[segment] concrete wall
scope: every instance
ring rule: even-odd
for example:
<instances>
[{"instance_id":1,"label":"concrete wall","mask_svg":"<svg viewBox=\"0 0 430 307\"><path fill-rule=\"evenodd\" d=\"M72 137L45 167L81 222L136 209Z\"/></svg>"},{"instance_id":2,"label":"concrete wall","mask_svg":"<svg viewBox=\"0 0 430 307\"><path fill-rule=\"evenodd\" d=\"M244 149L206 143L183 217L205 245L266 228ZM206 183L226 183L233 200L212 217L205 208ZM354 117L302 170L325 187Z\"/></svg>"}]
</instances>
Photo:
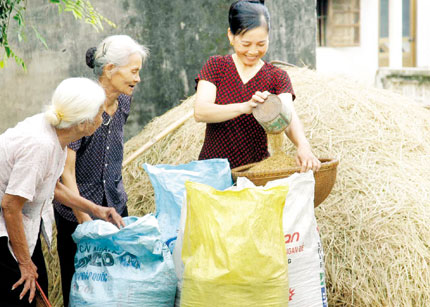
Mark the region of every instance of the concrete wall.
<instances>
[{"instance_id":1,"label":"concrete wall","mask_svg":"<svg viewBox=\"0 0 430 307\"><path fill-rule=\"evenodd\" d=\"M269 0L266 1L271 17L271 22L272 26L270 38L270 47L267 60L282 60L300 66L307 66L314 69L316 65L316 0Z\"/></svg>"},{"instance_id":2,"label":"concrete wall","mask_svg":"<svg viewBox=\"0 0 430 307\"><path fill-rule=\"evenodd\" d=\"M151 55L141 74L142 82L136 89L131 113L125 134L127 138L137 133L150 119L163 113L194 93L194 78L210 55L232 53L227 39L228 17L228 10L232 0L161 0L157 1L143 0L106 1L102 0L91 0L92 4L104 15L116 23L118 27L114 29L106 25L104 32L96 33L91 26L75 20L71 14L65 13L59 16L55 6L44 0L28 0L27 21L28 29L27 42L19 44L13 42L14 33L10 32L10 40L15 49L24 59L28 67L26 74L10 59L6 68L0 70L0 133L30 115L41 111L43 105L49 101L51 94L59 82L67 77L78 76L93 77L92 71L85 65L85 53L88 48L94 46L105 37L112 34L127 34L149 47ZM315 0L270 0L266 2L272 17L271 45L266 60L280 60L299 65L315 66L315 36L316 27ZM45 49L32 33L31 24L35 25L48 44L49 50Z\"/></svg>"},{"instance_id":3,"label":"concrete wall","mask_svg":"<svg viewBox=\"0 0 430 307\"><path fill-rule=\"evenodd\" d=\"M393 69L386 67L384 67L379 69L376 75L376 83L377 87L391 90L408 97L412 98L420 104L430 109L430 70L428 69L412 67L412 68Z\"/></svg>"},{"instance_id":4,"label":"concrete wall","mask_svg":"<svg viewBox=\"0 0 430 307\"><path fill-rule=\"evenodd\" d=\"M366 84L370 85L374 84L376 71L378 68L378 35L379 19L378 14L379 10L378 1L372 0L361 0L360 5L360 46L354 47L340 47L336 48L328 47L318 47L316 50L316 66L318 71L326 73L333 73L342 74L360 81Z\"/></svg>"}]
</instances>

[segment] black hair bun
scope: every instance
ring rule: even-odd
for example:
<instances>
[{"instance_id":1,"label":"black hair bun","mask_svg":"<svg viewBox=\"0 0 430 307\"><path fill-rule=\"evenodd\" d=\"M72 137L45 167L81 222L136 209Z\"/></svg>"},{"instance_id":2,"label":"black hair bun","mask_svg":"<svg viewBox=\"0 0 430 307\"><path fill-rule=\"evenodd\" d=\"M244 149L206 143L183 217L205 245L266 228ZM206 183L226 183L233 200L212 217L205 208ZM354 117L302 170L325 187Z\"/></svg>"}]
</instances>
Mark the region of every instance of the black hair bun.
<instances>
[{"instance_id":1,"label":"black hair bun","mask_svg":"<svg viewBox=\"0 0 430 307\"><path fill-rule=\"evenodd\" d=\"M243 0L246 2L258 4L262 4L263 5L265 4L265 0Z\"/></svg>"},{"instance_id":2,"label":"black hair bun","mask_svg":"<svg viewBox=\"0 0 430 307\"><path fill-rule=\"evenodd\" d=\"M88 66L93 69L95 66L95 62L94 64L95 58L95 53L97 49L96 47L92 47L88 49L86 53L86 62L87 66Z\"/></svg>"}]
</instances>

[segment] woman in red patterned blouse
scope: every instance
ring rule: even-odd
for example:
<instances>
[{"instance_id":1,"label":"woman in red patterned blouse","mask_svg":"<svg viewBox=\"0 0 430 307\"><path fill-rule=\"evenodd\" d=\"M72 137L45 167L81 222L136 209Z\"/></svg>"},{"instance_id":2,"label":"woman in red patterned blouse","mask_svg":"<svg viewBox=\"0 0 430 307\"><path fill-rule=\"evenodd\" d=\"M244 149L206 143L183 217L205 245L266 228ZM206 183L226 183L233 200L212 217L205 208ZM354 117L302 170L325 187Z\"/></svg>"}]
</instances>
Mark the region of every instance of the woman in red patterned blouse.
<instances>
[{"instance_id":1,"label":"woman in red patterned blouse","mask_svg":"<svg viewBox=\"0 0 430 307\"><path fill-rule=\"evenodd\" d=\"M267 136L264 130L256 120L251 113L258 103L263 103L270 93L278 95L283 102L292 105L295 95L288 74L283 70L265 62L261 58L267 53L269 41L270 17L263 1L241 0L233 3L230 7L228 37L235 53L231 55L210 57L196 79L197 87L196 100L194 110L196 122L207 122L205 138L199 159L222 158L228 158L231 168L259 161L269 156L267 145ZM312 154L311 147L304 134L303 127L293 108L292 110L292 120L285 132L288 137L297 147L297 162L301 167L301 171L318 170L321 165L320 161Z\"/></svg>"}]
</instances>

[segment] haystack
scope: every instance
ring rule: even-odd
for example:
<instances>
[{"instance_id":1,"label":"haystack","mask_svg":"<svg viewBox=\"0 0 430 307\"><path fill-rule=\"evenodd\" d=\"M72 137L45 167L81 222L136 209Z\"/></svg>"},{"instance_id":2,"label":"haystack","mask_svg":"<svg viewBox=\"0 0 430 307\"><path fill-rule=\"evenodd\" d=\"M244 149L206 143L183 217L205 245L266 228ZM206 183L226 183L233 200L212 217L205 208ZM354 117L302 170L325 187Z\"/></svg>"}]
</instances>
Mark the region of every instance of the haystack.
<instances>
[{"instance_id":1,"label":"haystack","mask_svg":"<svg viewBox=\"0 0 430 307\"><path fill-rule=\"evenodd\" d=\"M430 306L430 162L430 112L407 98L384 90L366 87L344 78L323 76L309 69L282 67L287 69L297 95L295 106L316 155L322 157L336 157L340 159L337 182L331 195L315 210L324 246L329 302L329 306ZM131 214L140 215L155 211L153 190L147 176L140 166L145 162L152 164L181 164L197 159L203 141L205 125L190 119L124 168L123 172ZM193 106L194 97L190 97L177 107L150 122L142 132L127 142L125 149L125 157L130 155L171 123L184 116ZM287 141L286 152L294 153L294 147Z\"/></svg>"}]
</instances>

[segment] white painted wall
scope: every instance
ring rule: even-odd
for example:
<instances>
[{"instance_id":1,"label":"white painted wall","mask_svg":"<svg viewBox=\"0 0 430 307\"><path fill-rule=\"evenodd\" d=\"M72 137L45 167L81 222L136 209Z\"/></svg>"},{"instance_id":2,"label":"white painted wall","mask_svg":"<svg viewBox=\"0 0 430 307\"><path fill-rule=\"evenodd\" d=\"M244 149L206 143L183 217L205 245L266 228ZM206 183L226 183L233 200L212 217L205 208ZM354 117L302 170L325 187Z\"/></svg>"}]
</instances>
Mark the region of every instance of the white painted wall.
<instances>
[{"instance_id":1,"label":"white painted wall","mask_svg":"<svg viewBox=\"0 0 430 307\"><path fill-rule=\"evenodd\" d=\"M389 0L389 55L389 67L395 69L399 69L403 67L402 58L403 57L402 50L403 39L402 36L402 0Z\"/></svg>"},{"instance_id":2,"label":"white painted wall","mask_svg":"<svg viewBox=\"0 0 430 307\"><path fill-rule=\"evenodd\" d=\"M417 0L417 67L426 68L430 69L430 18L429 14L430 10L430 0Z\"/></svg>"},{"instance_id":3,"label":"white painted wall","mask_svg":"<svg viewBox=\"0 0 430 307\"><path fill-rule=\"evenodd\" d=\"M369 85L373 85L375 80L375 74L378 67L378 53L379 5L379 1L375 0L361 0L360 7L361 22L360 32L360 46L354 47L341 47L337 48L325 47L317 47L316 54L316 70L325 73L337 73L346 75ZM421 0L425 2L430 0Z\"/></svg>"}]
</instances>

